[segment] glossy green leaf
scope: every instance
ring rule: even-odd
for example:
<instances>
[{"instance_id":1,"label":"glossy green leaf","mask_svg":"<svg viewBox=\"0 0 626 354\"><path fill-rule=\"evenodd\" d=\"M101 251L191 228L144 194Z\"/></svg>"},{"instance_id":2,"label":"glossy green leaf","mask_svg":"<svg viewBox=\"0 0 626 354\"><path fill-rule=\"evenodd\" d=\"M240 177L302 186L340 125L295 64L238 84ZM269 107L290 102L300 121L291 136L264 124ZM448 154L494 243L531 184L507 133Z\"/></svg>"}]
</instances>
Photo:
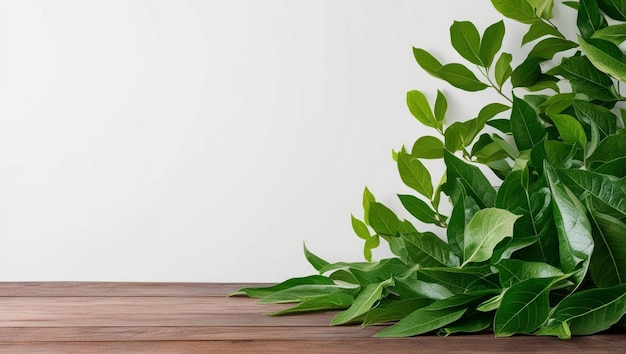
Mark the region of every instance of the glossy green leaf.
<instances>
[{"instance_id":1,"label":"glossy green leaf","mask_svg":"<svg viewBox=\"0 0 626 354\"><path fill-rule=\"evenodd\" d=\"M619 220L611 216L592 211L590 220L593 228L593 236L595 245L590 264L590 272L595 284L599 287L609 287L624 284L626 283L626 242L623 241L626 234L626 224Z\"/></svg>"},{"instance_id":2,"label":"glossy green leaf","mask_svg":"<svg viewBox=\"0 0 626 354\"><path fill-rule=\"evenodd\" d=\"M579 56L568 58L563 60L560 65L551 70L550 72L562 76L569 81L575 93L582 93L593 99L597 99L607 101L612 101L617 100L617 95L611 79L608 75L595 68L588 58L583 56Z\"/></svg>"},{"instance_id":3,"label":"glossy green leaf","mask_svg":"<svg viewBox=\"0 0 626 354\"><path fill-rule=\"evenodd\" d=\"M448 223L447 232L447 238L449 246L452 252L462 258L463 252L465 235L465 228L475 213L481 209L471 197L467 197L464 188L461 188L461 191L454 204L452 212Z\"/></svg>"},{"instance_id":4,"label":"glossy green leaf","mask_svg":"<svg viewBox=\"0 0 626 354\"><path fill-rule=\"evenodd\" d=\"M266 287L242 288L231 294L229 296L244 295L254 298L259 298L300 285L334 285L334 281L333 281L327 277L320 275L311 275L311 276L292 278L278 284Z\"/></svg>"},{"instance_id":5,"label":"glossy green leaf","mask_svg":"<svg viewBox=\"0 0 626 354\"><path fill-rule=\"evenodd\" d=\"M379 283L367 285L359 294L349 308L337 314L331 322L331 325L339 325L347 323L370 310L375 303L379 301L382 296L383 289L391 283L391 280L387 280Z\"/></svg>"},{"instance_id":6,"label":"glossy green leaf","mask_svg":"<svg viewBox=\"0 0 626 354\"><path fill-rule=\"evenodd\" d=\"M395 324L381 331L374 335L376 337L408 337L430 332L449 324L461 318L467 309L459 309L429 310L425 307L410 314Z\"/></svg>"},{"instance_id":7,"label":"glossy green leaf","mask_svg":"<svg viewBox=\"0 0 626 354\"><path fill-rule=\"evenodd\" d=\"M275 316L291 314L312 312L317 311L334 310L347 309L354 301L354 297L348 294L340 293L334 293L306 300L290 308L271 313L268 315Z\"/></svg>"},{"instance_id":8,"label":"glossy green leaf","mask_svg":"<svg viewBox=\"0 0 626 354\"><path fill-rule=\"evenodd\" d=\"M600 202L610 208L621 217L626 217L626 179L620 179L613 176L600 174L595 172L583 170L572 170L563 170L561 175L566 185L581 199L583 199L589 196L594 198L594 201Z\"/></svg>"},{"instance_id":9,"label":"glossy green leaf","mask_svg":"<svg viewBox=\"0 0 626 354\"><path fill-rule=\"evenodd\" d=\"M405 185L406 185L429 199L432 197L433 191L432 178L427 168L423 165L419 159L413 158L410 154L406 153L400 152L398 156L398 161L397 165L400 176Z\"/></svg>"},{"instance_id":10,"label":"glossy green leaf","mask_svg":"<svg viewBox=\"0 0 626 354\"><path fill-rule=\"evenodd\" d=\"M447 170L446 172L448 184L453 183L461 183L467 192L481 207L491 207L495 204L496 192L491 184L478 167L466 163L448 151L444 151L444 159Z\"/></svg>"},{"instance_id":11,"label":"glossy green leaf","mask_svg":"<svg viewBox=\"0 0 626 354\"><path fill-rule=\"evenodd\" d=\"M401 300L395 301L383 307L379 306L376 307L367 312L363 321L362 326L367 326L382 323L395 322L400 320L416 310L423 307L427 306L433 302L433 300L425 298L409 298Z\"/></svg>"},{"instance_id":12,"label":"glossy green leaf","mask_svg":"<svg viewBox=\"0 0 626 354\"><path fill-rule=\"evenodd\" d=\"M543 125L539 120L536 111L526 102L522 99L514 96L511 116L510 121L514 139L519 150L524 150L529 149L540 143L543 139L546 133Z\"/></svg>"},{"instance_id":13,"label":"glossy green leaf","mask_svg":"<svg viewBox=\"0 0 626 354\"><path fill-rule=\"evenodd\" d=\"M626 155L626 132L614 135L611 135L602 140L596 148L592 155L587 160L587 162L594 171L600 168L604 165L612 163L614 161L620 162Z\"/></svg>"},{"instance_id":14,"label":"glossy green leaf","mask_svg":"<svg viewBox=\"0 0 626 354\"><path fill-rule=\"evenodd\" d=\"M513 235L513 227L515 222L520 216L513 214L507 210L495 208L487 208L479 211L474 215L466 227L463 254L464 261L462 267L471 262L480 262L485 261L491 258L495 246L504 239Z\"/></svg>"},{"instance_id":15,"label":"glossy green leaf","mask_svg":"<svg viewBox=\"0 0 626 354\"><path fill-rule=\"evenodd\" d=\"M512 59L512 55L509 53L502 53L499 58L496 62L494 73L497 85L501 86L505 83L507 79L511 77L512 71L511 63Z\"/></svg>"},{"instance_id":16,"label":"glossy green leaf","mask_svg":"<svg viewBox=\"0 0 626 354\"><path fill-rule=\"evenodd\" d=\"M599 0L598 2L602 10L613 19L621 21L626 21L626 0Z\"/></svg>"},{"instance_id":17,"label":"glossy green leaf","mask_svg":"<svg viewBox=\"0 0 626 354\"><path fill-rule=\"evenodd\" d=\"M501 48L503 39L505 34L505 27L503 21L499 21L489 26L486 29L480 42L479 57L483 67L490 67L496 55Z\"/></svg>"},{"instance_id":18,"label":"glossy green leaf","mask_svg":"<svg viewBox=\"0 0 626 354\"><path fill-rule=\"evenodd\" d=\"M572 49L578 47L577 43L567 40L559 38L550 37L542 40L534 46L528 55L529 58L538 58L546 60L551 60L555 54Z\"/></svg>"},{"instance_id":19,"label":"glossy green leaf","mask_svg":"<svg viewBox=\"0 0 626 354\"><path fill-rule=\"evenodd\" d=\"M443 65L435 58L428 52L422 49L413 47L413 51L414 57L419 66L423 69L429 74L437 78L440 78L438 71Z\"/></svg>"},{"instance_id":20,"label":"glossy green leaf","mask_svg":"<svg viewBox=\"0 0 626 354\"><path fill-rule=\"evenodd\" d=\"M506 290L494 318L494 333L499 337L503 337L510 336L517 333L530 333L537 329L548 317L550 309L549 298L550 288L555 281L553 278L532 278L517 283Z\"/></svg>"},{"instance_id":21,"label":"glossy green leaf","mask_svg":"<svg viewBox=\"0 0 626 354\"><path fill-rule=\"evenodd\" d=\"M589 59L596 68L603 72L608 74L621 81L626 81L626 57L616 45L610 42L599 39L590 38L586 40L580 37L579 38L579 44Z\"/></svg>"},{"instance_id":22,"label":"glossy green leaf","mask_svg":"<svg viewBox=\"0 0 626 354\"><path fill-rule=\"evenodd\" d=\"M542 72L540 66L541 59L534 57L529 57L527 59L514 69L511 75L511 83L513 87L525 87L530 86L534 84L538 81L541 76Z\"/></svg>"},{"instance_id":23,"label":"glossy green leaf","mask_svg":"<svg viewBox=\"0 0 626 354\"><path fill-rule=\"evenodd\" d=\"M405 246L407 249L410 260L415 264L425 267L430 267L445 266L448 261L450 250L449 246L432 232L427 232L423 233L417 232L404 232L400 234L404 241Z\"/></svg>"},{"instance_id":24,"label":"glossy green leaf","mask_svg":"<svg viewBox=\"0 0 626 354\"><path fill-rule=\"evenodd\" d=\"M443 267L421 268L417 270L416 275L418 279L428 282L437 283L445 287L456 294L461 294L473 291L477 291L491 289L501 289L497 274L494 274L492 270L489 266L485 267L473 267L469 266L464 268Z\"/></svg>"},{"instance_id":25,"label":"glossy green leaf","mask_svg":"<svg viewBox=\"0 0 626 354\"><path fill-rule=\"evenodd\" d=\"M577 119L571 116L564 114L553 114L549 115L551 119L554 123L558 130L561 138L565 143L570 144L574 144L578 143L584 149L587 145L587 138L583 127Z\"/></svg>"},{"instance_id":26,"label":"glossy green leaf","mask_svg":"<svg viewBox=\"0 0 626 354\"><path fill-rule=\"evenodd\" d=\"M597 0L580 0L580 4L577 19L577 25L581 35L584 38L589 38L597 31L604 28L608 25L606 20L600 11Z\"/></svg>"},{"instance_id":27,"label":"glossy green leaf","mask_svg":"<svg viewBox=\"0 0 626 354\"><path fill-rule=\"evenodd\" d=\"M526 44L537 39L547 36L551 36L560 38L564 37L559 31L545 22L540 21L533 22L528 31L524 36L522 40L522 45Z\"/></svg>"},{"instance_id":28,"label":"glossy green leaf","mask_svg":"<svg viewBox=\"0 0 626 354\"><path fill-rule=\"evenodd\" d=\"M591 232L591 227L584 208L580 203L568 190L558 177L552 167L546 162L544 165L544 170L553 198L553 213L559 239L561 267L567 273L572 272L582 263L583 273L575 275L576 284L579 284L584 276L592 253L594 244Z\"/></svg>"},{"instance_id":29,"label":"glossy green leaf","mask_svg":"<svg viewBox=\"0 0 626 354\"><path fill-rule=\"evenodd\" d=\"M514 253L518 251L523 250L532 246L538 242L538 237L514 237L503 242L496 247L492 256L491 263L496 264L500 261L504 259L510 259ZM558 262L558 253L556 256Z\"/></svg>"},{"instance_id":30,"label":"glossy green leaf","mask_svg":"<svg viewBox=\"0 0 626 354\"><path fill-rule=\"evenodd\" d=\"M494 265L498 270L498 272L502 286L506 288L525 280L536 278L552 278L564 275L564 274L560 269L548 264L540 262L532 262L513 259L505 259Z\"/></svg>"},{"instance_id":31,"label":"glossy green leaf","mask_svg":"<svg viewBox=\"0 0 626 354\"><path fill-rule=\"evenodd\" d=\"M523 23L530 24L534 23L537 19L535 12L533 8L527 0L491 0L492 4L500 13L506 17Z\"/></svg>"},{"instance_id":32,"label":"glossy green leaf","mask_svg":"<svg viewBox=\"0 0 626 354\"><path fill-rule=\"evenodd\" d=\"M454 63L450 63L441 67L437 72L440 78L446 81L453 86L463 90L472 92L475 91L480 91L485 89L489 86L478 79L475 74L462 64Z\"/></svg>"},{"instance_id":33,"label":"glossy green leaf","mask_svg":"<svg viewBox=\"0 0 626 354\"><path fill-rule=\"evenodd\" d=\"M352 295L356 289L338 285L302 284L304 285L298 285L279 291L275 292L263 297L259 301L260 304L268 304L301 302L334 293L343 293Z\"/></svg>"},{"instance_id":34,"label":"glossy green leaf","mask_svg":"<svg viewBox=\"0 0 626 354\"><path fill-rule=\"evenodd\" d=\"M395 236L399 226L400 222L394 212L383 204L376 202L371 202L369 208L369 217L370 225L374 230L377 233L381 235Z\"/></svg>"},{"instance_id":35,"label":"glossy green leaf","mask_svg":"<svg viewBox=\"0 0 626 354\"><path fill-rule=\"evenodd\" d=\"M546 90L548 89L558 93L560 90L558 83L559 79L551 75L541 74L537 80L534 84L526 86L526 90L530 92L534 92Z\"/></svg>"},{"instance_id":36,"label":"glossy green leaf","mask_svg":"<svg viewBox=\"0 0 626 354\"><path fill-rule=\"evenodd\" d=\"M407 93L406 99L407 105L412 115L421 123L426 126L436 128L440 126L440 124L437 120L433 114L432 110L425 96L422 92L416 90L412 90Z\"/></svg>"},{"instance_id":37,"label":"glossy green leaf","mask_svg":"<svg viewBox=\"0 0 626 354\"><path fill-rule=\"evenodd\" d=\"M310 264L318 271L319 271L330 264L326 261L311 252L307 249L306 244L303 243L303 245L305 257Z\"/></svg>"},{"instance_id":38,"label":"glossy green leaf","mask_svg":"<svg viewBox=\"0 0 626 354\"><path fill-rule=\"evenodd\" d=\"M626 41L626 24L615 24L617 25L612 25L601 29L594 32L591 38L595 38L605 40L613 43L617 45L621 44L622 42Z\"/></svg>"},{"instance_id":39,"label":"glossy green leaf","mask_svg":"<svg viewBox=\"0 0 626 354\"><path fill-rule=\"evenodd\" d=\"M450 36L452 45L457 52L465 59L474 64L481 66L487 66L482 63L479 53L480 51L480 36L478 31L473 23L468 21L454 21L453 25L450 28Z\"/></svg>"},{"instance_id":40,"label":"glossy green leaf","mask_svg":"<svg viewBox=\"0 0 626 354\"><path fill-rule=\"evenodd\" d=\"M508 106L500 103L490 103L485 106L480 110L476 119L478 120L479 126L482 129L484 123L488 121L494 117L498 114L512 108Z\"/></svg>"},{"instance_id":41,"label":"glossy green leaf","mask_svg":"<svg viewBox=\"0 0 626 354\"><path fill-rule=\"evenodd\" d=\"M444 94L439 90L438 89L437 94L434 110L435 117L439 122L443 122L445 118L446 111L448 106L446 98Z\"/></svg>"},{"instance_id":42,"label":"glossy green leaf","mask_svg":"<svg viewBox=\"0 0 626 354\"><path fill-rule=\"evenodd\" d=\"M608 136L616 133L618 128L616 115L606 108L586 101L574 100L573 105L576 115L580 121L584 122L589 125L593 124L595 126L599 129L601 140ZM626 144L623 145L626 149ZM611 146L609 150L613 149ZM609 151L605 152L609 154ZM623 153L621 156L625 156Z\"/></svg>"},{"instance_id":43,"label":"glossy green leaf","mask_svg":"<svg viewBox=\"0 0 626 354\"><path fill-rule=\"evenodd\" d=\"M423 297L434 300L440 300L448 298L455 294L445 287L437 283L430 283L411 277L405 277L403 278L396 278L395 283L396 287L401 287L403 293L411 293L415 297Z\"/></svg>"},{"instance_id":44,"label":"glossy green leaf","mask_svg":"<svg viewBox=\"0 0 626 354\"><path fill-rule=\"evenodd\" d=\"M454 334L463 333L473 333L480 332L487 329L492 325L493 319L491 315L486 315L470 314L472 315L467 315L455 323L451 326L447 326L441 329L438 333L438 335L447 336Z\"/></svg>"},{"instance_id":45,"label":"glossy green leaf","mask_svg":"<svg viewBox=\"0 0 626 354\"><path fill-rule=\"evenodd\" d=\"M416 140L413 146L412 145L411 156L414 158L435 159L439 159L443 157L443 152L444 146L443 142L439 139L435 137L429 136L422 136Z\"/></svg>"},{"instance_id":46,"label":"glossy green leaf","mask_svg":"<svg viewBox=\"0 0 626 354\"><path fill-rule=\"evenodd\" d=\"M398 195L401 202L407 211L416 218L421 221L425 223L433 224L437 224L438 220L435 211L426 203L420 199L414 196L410 195Z\"/></svg>"},{"instance_id":47,"label":"glossy green leaf","mask_svg":"<svg viewBox=\"0 0 626 354\"><path fill-rule=\"evenodd\" d=\"M562 333L558 328L564 324L572 335L587 335L596 333L607 329L612 325L618 322L626 313L626 285L621 285L609 288L588 289L571 295L562 300L556 307L545 327L539 330L536 334L543 335L553 335ZM562 338L568 338L568 336L562 336Z\"/></svg>"}]
</instances>

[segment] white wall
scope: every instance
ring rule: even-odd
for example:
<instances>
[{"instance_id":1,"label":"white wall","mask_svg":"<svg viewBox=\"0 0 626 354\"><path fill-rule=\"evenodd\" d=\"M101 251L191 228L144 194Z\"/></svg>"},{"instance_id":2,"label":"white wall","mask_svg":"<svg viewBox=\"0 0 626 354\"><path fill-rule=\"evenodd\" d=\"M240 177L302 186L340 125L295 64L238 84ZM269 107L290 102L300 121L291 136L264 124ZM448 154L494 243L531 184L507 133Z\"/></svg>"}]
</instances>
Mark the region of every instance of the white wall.
<instances>
[{"instance_id":1,"label":"white wall","mask_svg":"<svg viewBox=\"0 0 626 354\"><path fill-rule=\"evenodd\" d=\"M367 184L382 202L397 206L395 194L403 191L390 152L428 132L410 117L403 100L406 91L417 87L433 98L438 87L449 95L451 119L474 117L482 103L498 99L490 93L467 96L422 72L414 62L410 46L423 47L448 60L460 61L449 45L448 28L454 19L474 21L481 30L501 18L486 0L378 0L216 0L210 1L103 0L0 1L0 280L231 281L276 281L313 272L302 255L302 242L319 255L332 261L361 259L361 242L350 230L349 213L361 216L361 189ZM521 35L509 21L507 50L516 50ZM439 178L441 168L432 173Z\"/></svg>"}]
</instances>

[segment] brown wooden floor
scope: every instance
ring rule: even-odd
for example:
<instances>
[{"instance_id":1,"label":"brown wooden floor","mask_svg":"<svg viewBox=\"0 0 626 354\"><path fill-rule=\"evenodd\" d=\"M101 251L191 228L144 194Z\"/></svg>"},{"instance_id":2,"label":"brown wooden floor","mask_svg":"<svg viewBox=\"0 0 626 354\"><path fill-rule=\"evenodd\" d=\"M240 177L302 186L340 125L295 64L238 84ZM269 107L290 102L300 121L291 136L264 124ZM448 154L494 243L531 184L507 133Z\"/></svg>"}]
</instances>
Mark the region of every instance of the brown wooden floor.
<instances>
[{"instance_id":1,"label":"brown wooden floor","mask_svg":"<svg viewBox=\"0 0 626 354\"><path fill-rule=\"evenodd\" d=\"M356 326L328 327L333 313L276 317L263 315L286 307L286 305L257 305L256 300L240 297L225 297L231 292L247 284L170 283L126 283L61 282L57 283L0 283L0 351L12 353L27 352L89 352L169 352L173 353L206 352L300 353L305 352L325 353L442 352L578 352L594 353L626 351L626 334L606 334L562 340L552 338L525 336L495 339L492 335L470 335L446 337L426 336L401 339L387 339L371 338L382 326L363 328Z\"/></svg>"}]
</instances>

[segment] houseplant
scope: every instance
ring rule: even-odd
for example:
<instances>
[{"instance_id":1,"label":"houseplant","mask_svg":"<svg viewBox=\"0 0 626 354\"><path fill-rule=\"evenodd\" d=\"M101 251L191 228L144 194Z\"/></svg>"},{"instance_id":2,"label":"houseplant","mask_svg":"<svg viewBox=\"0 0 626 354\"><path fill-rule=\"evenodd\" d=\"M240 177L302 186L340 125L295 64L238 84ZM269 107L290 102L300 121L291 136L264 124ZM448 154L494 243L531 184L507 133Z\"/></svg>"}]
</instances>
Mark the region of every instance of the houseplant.
<instances>
[{"instance_id":1,"label":"houseplant","mask_svg":"<svg viewBox=\"0 0 626 354\"><path fill-rule=\"evenodd\" d=\"M359 323L365 326L380 323L395 322L376 334L382 337L402 337L434 332L445 335L490 330L498 337L521 333L564 337L596 333L617 325L626 312L626 134L620 84L626 80L626 57L619 46L626 38L626 1L608 0L565 1L559 5L576 12L577 38L567 39L551 22L554 0L491 0L492 5L504 16L529 26L521 44L529 49L527 56L515 61L510 53L499 52L505 35L505 23L499 20L481 33L471 21L455 21L450 28L451 45L468 63L444 63L420 47L412 50L421 69L459 89L469 92L495 89L505 103L488 103L473 119L452 122L446 121L447 99L439 90L433 103L419 90L407 92L407 104L411 114L434 134L419 137L410 149L403 147L393 155L401 178L417 195L398 195L402 204L417 221L441 227L441 238L433 232L421 232L408 220L401 220L366 188L363 194L363 218L352 217L353 231L364 240L365 262L328 263L304 247L305 257L319 274L289 280L271 287L242 289L234 294L260 298L260 303L296 303L293 307L273 315L339 309L331 324ZM447 168L443 180L434 183L422 160L437 159ZM396 257L372 262L372 251L383 239ZM451 215L444 215L439 206L442 199L452 202ZM485 174L495 174L500 180L494 187Z\"/></svg>"}]
</instances>

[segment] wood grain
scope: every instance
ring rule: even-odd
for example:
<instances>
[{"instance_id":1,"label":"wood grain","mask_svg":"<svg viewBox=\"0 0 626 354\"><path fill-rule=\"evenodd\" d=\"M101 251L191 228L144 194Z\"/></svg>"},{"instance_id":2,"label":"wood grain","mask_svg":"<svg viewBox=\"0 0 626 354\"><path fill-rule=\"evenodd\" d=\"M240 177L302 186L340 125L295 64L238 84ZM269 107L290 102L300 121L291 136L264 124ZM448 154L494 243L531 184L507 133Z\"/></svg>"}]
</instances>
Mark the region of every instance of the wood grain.
<instances>
[{"instance_id":1,"label":"wood grain","mask_svg":"<svg viewBox=\"0 0 626 354\"><path fill-rule=\"evenodd\" d=\"M329 327L329 323L336 312L329 312L304 315L271 317L264 314L286 308L291 305L259 305L256 300L243 297L226 297L231 292L253 284L161 283L118 283L84 282L16 283L0 283L0 352L14 353L133 352L160 352L169 353L192 352L314 353L411 352L568 352L620 352L625 350L626 334L621 333L597 335L563 340L545 337L519 336L497 339L489 334L443 337L429 336L401 339L378 339L371 336L385 326L361 328L357 326Z\"/></svg>"}]
</instances>

